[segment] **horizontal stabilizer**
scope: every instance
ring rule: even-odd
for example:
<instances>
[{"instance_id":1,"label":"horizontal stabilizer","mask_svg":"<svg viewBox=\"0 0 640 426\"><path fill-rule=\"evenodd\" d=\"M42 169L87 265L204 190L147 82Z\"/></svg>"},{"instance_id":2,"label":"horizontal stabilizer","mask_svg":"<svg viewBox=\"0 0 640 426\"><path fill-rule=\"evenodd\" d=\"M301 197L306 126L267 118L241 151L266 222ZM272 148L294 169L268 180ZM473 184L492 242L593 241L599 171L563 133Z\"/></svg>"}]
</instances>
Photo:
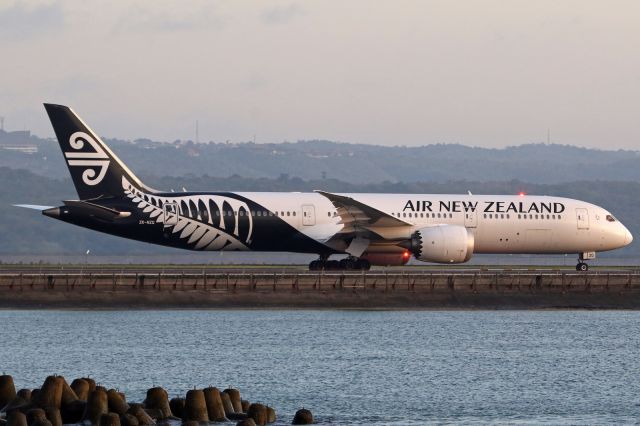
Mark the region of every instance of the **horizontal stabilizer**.
<instances>
[{"instance_id":1,"label":"horizontal stabilizer","mask_svg":"<svg viewBox=\"0 0 640 426\"><path fill-rule=\"evenodd\" d=\"M49 209L53 207L53 206L34 205L26 204L15 204L12 206L18 207L36 210L41 211Z\"/></svg>"}]
</instances>

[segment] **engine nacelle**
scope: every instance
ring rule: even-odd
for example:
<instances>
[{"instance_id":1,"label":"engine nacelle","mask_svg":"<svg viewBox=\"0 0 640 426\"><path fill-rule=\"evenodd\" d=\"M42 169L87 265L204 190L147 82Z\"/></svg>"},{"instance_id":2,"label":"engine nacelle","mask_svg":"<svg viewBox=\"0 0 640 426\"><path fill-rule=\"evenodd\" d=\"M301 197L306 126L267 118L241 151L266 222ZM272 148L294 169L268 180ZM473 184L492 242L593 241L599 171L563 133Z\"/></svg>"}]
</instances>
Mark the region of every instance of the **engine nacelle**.
<instances>
[{"instance_id":1,"label":"engine nacelle","mask_svg":"<svg viewBox=\"0 0 640 426\"><path fill-rule=\"evenodd\" d=\"M454 225L438 225L436 226L422 228L417 231L411 236L410 249L417 259L424 262L445 263L462 263L467 261L472 257L474 248L474 236L464 226Z\"/></svg>"}]
</instances>

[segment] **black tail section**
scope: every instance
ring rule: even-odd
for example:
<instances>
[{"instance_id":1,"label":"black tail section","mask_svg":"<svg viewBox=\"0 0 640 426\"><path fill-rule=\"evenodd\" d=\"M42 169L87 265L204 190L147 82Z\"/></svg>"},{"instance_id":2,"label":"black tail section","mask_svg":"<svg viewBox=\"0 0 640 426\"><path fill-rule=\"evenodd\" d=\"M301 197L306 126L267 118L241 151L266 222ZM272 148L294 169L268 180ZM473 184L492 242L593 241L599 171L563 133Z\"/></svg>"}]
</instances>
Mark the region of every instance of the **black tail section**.
<instances>
[{"instance_id":1,"label":"black tail section","mask_svg":"<svg viewBox=\"0 0 640 426\"><path fill-rule=\"evenodd\" d=\"M52 104L44 104L66 161L80 200L86 200L123 195L122 182L124 177L132 184L144 190L154 192L149 188L145 187L142 183L118 158L90 128L69 108L65 106Z\"/></svg>"}]
</instances>

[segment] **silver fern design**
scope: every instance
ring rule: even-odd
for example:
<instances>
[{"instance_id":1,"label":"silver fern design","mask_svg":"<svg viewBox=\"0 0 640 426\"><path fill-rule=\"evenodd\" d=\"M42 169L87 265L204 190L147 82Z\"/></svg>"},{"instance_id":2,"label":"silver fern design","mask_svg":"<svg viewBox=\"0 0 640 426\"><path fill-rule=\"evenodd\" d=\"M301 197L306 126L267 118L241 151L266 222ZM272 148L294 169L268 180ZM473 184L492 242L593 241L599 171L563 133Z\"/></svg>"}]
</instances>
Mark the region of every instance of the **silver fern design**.
<instances>
[{"instance_id":1,"label":"silver fern design","mask_svg":"<svg viewBox=\"0 0 640 426\"><path fill-rule=\"evenodd\" d=\"M166 231L184 240L190 249L207 251L230 250L249 250L253 228L253 222L248 205L242 201L227 197L216 195L193 195L165 197L147 193L141 191L133 185L123 175L122 186L125 194L142 212L157 223L163 223ZM169 203L174 203L179 213L165 223L166 218L163 206Z\"/></svg>"}]
</instances>

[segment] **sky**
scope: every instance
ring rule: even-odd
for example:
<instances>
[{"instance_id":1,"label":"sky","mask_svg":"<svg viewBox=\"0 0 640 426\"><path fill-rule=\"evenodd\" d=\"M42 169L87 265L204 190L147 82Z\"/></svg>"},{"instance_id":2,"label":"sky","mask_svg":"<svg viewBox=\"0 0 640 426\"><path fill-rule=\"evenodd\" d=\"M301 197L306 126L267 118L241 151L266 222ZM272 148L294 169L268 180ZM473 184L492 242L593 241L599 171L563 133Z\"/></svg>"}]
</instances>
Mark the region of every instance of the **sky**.
<instances>
[{"instance_id":1,"label":"sky","mask_svg":"<svg viewBox=\"0 0 640 426\"><path fill-rule=\"evenodd\" d=\"M29 129L41 136L54 136L41 103L48 102L70 105L101 136L125 139L147 138L163 141L194 139L197 119L200 141L271 142L322 139L345 142L411 146L438 143L459 143L472 146L499 147L546 141L549 130L551 142L607 149L640 149L640 4L637 0L593 1L544 0L390 1L181 1L147 0L124 2L102 1L27 1L0 0L0 116L5 116L5 130Z\"/></svg>"}]
</instances>

